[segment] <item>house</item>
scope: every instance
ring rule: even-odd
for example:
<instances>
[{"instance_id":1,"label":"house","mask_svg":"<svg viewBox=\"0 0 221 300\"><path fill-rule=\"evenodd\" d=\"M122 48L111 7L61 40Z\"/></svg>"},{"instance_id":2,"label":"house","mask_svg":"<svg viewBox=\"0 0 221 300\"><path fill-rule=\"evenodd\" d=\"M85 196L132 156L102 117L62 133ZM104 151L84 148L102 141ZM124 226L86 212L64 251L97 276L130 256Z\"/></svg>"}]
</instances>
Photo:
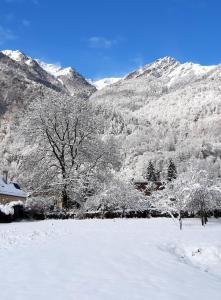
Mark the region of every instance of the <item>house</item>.
<instances>
[{"instance_id":1,"label":"house","mask_svg":"<svg viewBox=\"0 0 221 300\"><path fill-rule=\"evenodd\" d=\"M4 170L2 178L1 176L0 179L0 203L3 204L13 201L20 201L24 202L25 201L27 196L25 192L21 190L20 186L16 183L12 182L8 182L8 172Z\"/></svg>"},{"instance_id":2,"label":"house","mask_svg":"<svg viewBox=\"0 0 221 300\"><path fill-rule=\"evenodd\" d=\"M141 192L143 192L146 196L150 196L151 195L153 191L157 191L162 190L165 188L165 183L163 182L157 181L153 182L149 182L141 179L142 180L137 180L133 181L135 188Z\"/></svg>"}]
</instances>

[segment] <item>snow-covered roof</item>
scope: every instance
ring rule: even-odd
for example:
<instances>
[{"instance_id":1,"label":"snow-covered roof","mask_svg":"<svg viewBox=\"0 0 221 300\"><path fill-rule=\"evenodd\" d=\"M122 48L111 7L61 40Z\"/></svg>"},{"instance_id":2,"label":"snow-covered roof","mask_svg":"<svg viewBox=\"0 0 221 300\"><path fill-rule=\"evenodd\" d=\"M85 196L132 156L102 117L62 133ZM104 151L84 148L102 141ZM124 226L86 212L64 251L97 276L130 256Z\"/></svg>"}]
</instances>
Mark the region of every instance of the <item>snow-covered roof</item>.
<instances>
[{"instance_id":1,"label":"snow-covered roof","mask_svg":"<svg viewBox=\"0 0 221 300\"><path fill-rule=\"evenodd\" d=\"M14 184L13 182L5 183L5 182L1 176L0 178L0 194L3 195L8 195L17 197L21 197L25 198L27 196L25 192L18 188L18 185ZM17 185L17 189L16 187Z\"/></svg>"}]
</instances>

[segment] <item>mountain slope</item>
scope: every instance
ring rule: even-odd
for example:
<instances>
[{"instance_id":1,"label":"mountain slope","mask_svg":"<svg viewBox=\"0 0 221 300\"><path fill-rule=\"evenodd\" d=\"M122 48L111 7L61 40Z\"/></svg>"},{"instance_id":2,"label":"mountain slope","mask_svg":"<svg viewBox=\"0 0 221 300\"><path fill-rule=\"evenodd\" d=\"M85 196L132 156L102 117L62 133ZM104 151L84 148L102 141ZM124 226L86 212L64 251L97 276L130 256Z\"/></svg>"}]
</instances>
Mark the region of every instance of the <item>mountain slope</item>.
<instances>
[{"instance_id":1,"label":"mountain slope","mask_svg":"<svg viewBox=\"0 0 221 300\"><path fill-rule=\"evenodd\" d=\"M165 57L143 67L127 75L124 79L93 94L90 99L94 104L102 107L106 110L115 112L111 116L111 126L108 130L113 131L113 125L119 129L114 133L122 142L125 159L124 169L125 173L128 177L141 176L149 159L153 159L156 163L160 164L159 168L163 170L165 163L170 156L182 164L182 161L205 154L207 148L220 147L221 139L220 131L221 127L220 119L221 109L221 65L206 67L191 63L186 63L182 64L174 59L169 57ZM113 121L114 115L119 119Z\"/></svg>"},{"instance_id":2,"label":"mountain slope","mask_svg":"<svg viewBox=\"0 0 221 300\"><path fill-rule=\"evenodd\" d=\"M52 64L48 64L43 62L39 60L36 60L43 69L61 82L66 89L67 87L67 89L71 95L77 95L82 92L83 89L84 91L84 96L87 97L91 95L92 93L96 91L96 87L91 83L90 83L83 77L74 69L70 67L66 68L63 68L59 66Z\"/></svg>"},{"instance_id":3,"label":"mountain slope","mask_svg":"<svg viewBox=\"0 0 221 300\"><path fill-rule=\"evenodd\" d=\"M45 81L52 82L61 89L66 89L66 93L67 92L74 96L78 96L87 97L97 90L93 85L89 84L77 71L72 68L62 68L55 65L49 64L44 63L39 60L36 60L28 56L17 50L15 51L9 50L5 50L0 53L5 55L22 66L24 67L28 67L30 71L37 73L39 75L39 79L45 79Z\"/></svg>"},{"instance_id":4,"label":"mountain slope","mask_svg":"<svg viewBox=\"0 0 221 300\"><path fill-rule=\"evenodd\" d=\"M107 121L103 134L112 133L118 141L124 158L122 172L126 178L141 177L149 160L153 160L157 168L163 173L169 158L173 158L181 168L185 168L186 162L194 159L205 158L216 166L216 172L221 176L220 166L221 150L221 125L220 121L221 109L221 65L207 67L191 63L181 63L170 57L165 57L132 72L121 79L103 81L107 86L98 91L72 68L62 68L46 64L33 59L18 51L9 51L0 51L0 139L2 164L9 165L11 169L16 167L23 149L23 143L16 138L19 127L19 115L25 111L30 102L43 95L53 93L64 93L84 98L90 97L90 101L102 110Z\"/></svg>"},{"instance_id":5,"label":"mountain slope","mask_svg":"<svg viewBox=\"0 0 221 300\"><path fill-rule=\"evenodd\" d=\"M26 110L29 104L37 98L52 94L57 93L58 97L62 94L72 95L84 99L88 98L96 89L91 85L79 74L75 71L71 70L70 74L64 74L57 77L54 76L41 67L41 65L35 60L18 51L5 50L0 52L0 155L1 157L0 168L8 167L10 164L10 170L13 169L12 164L15 168L21 154L24 149L22 142L18 139L20 128L20 122L19 120Z\"/></svg>"}]
</instances>

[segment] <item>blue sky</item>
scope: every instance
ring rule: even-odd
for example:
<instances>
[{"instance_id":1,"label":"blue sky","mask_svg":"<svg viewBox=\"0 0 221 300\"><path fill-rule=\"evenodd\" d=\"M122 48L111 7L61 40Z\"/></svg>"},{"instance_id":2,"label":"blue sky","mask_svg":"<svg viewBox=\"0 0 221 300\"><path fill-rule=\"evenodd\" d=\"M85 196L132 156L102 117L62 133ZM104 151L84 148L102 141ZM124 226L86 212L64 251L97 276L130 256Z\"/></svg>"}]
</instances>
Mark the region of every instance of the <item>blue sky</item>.
<instances>
[{"instance_id":1,"label":"blue sky","mask_svg":"<svg viewBox=\"0 0 221 300\"><path fill-rule=\"evenodd\" d=\"M157 58L169 55L183 62L190 61L207 65L221 63L221 1L215 0L103 0L0 0L0 49L18 49L35 58L39 58L50 63L56 63L66 66L73 66L87 78L101 78L107 76L120 76L136 68Z\"/></svg>"}]
</instances>

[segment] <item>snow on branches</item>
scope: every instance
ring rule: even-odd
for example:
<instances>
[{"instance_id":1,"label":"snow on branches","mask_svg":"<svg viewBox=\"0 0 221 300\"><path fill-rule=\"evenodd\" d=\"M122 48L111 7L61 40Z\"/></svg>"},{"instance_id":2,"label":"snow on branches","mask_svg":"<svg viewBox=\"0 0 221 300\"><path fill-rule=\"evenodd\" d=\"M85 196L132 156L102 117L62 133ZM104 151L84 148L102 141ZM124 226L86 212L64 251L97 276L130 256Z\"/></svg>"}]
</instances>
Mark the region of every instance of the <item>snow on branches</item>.
<instances>
[{"instance_id":1,"label":"snow on branches","mask_svg":"<svg viewBox=\"0 0 221 300\"><path fill-rule=\"evenodd\" d=\"M37 99L30 108L26 121L24 133L27 144L34 145L24 158L23 169L28 177L28 182L29 188L36 193L43 192L49 195L53 195L57 194L62 200L62 207L66 208L70 205L74 203L79 206L86 196L82 195L85 190L85 183L87 187L91 179L95 182L95 178L99 181L110 169L119 167L120 163L115 145L113 140L108 138L104 139L101 134L102 128L102 122L101 117L97 111L95 112L91 106L86 100L79 98L74 98L66 95L56 94L48 96L45 93L41 98Z\"/></svg>"},{"instance_id":2,"label":"snow on branches","mask_svg":"<svg viewBox=\"0 0 221 300\"><path fill-rule=\"evenodd\" d=\"M93 197L90 197L85 204L85 210L92 211L97 211L101 212L102 216L104 216L106 212L120 212L122 217L124 217L126 213L131 211L134 212L142 211L146 210L150 208L150 204L147 198L130 183L126 183L121 180L115 178L105 186L99 194Z\"/></svg>"},{"instance_id":3,"label":"snow on branches","mask_svg":"<svg viewBox=\"0 0 221 300\"><path fill-rule=\"evenodd\" d=\"M180 223L180 227L182 230L182 214L185 212L199 214L201 218L202 225L205 225L207 221L207 213L216 209L221 209L221 192L220 183L209 178L208 174L205 170L201 170L191 169L190 171L180 174L180 176L172 182L168 183L164 190L160 191L153 194L153 203L154 207L158 209L163 213L168 212L172 217L174 213L178 215L178 218Z\"/></svg>"}]
</instances>

